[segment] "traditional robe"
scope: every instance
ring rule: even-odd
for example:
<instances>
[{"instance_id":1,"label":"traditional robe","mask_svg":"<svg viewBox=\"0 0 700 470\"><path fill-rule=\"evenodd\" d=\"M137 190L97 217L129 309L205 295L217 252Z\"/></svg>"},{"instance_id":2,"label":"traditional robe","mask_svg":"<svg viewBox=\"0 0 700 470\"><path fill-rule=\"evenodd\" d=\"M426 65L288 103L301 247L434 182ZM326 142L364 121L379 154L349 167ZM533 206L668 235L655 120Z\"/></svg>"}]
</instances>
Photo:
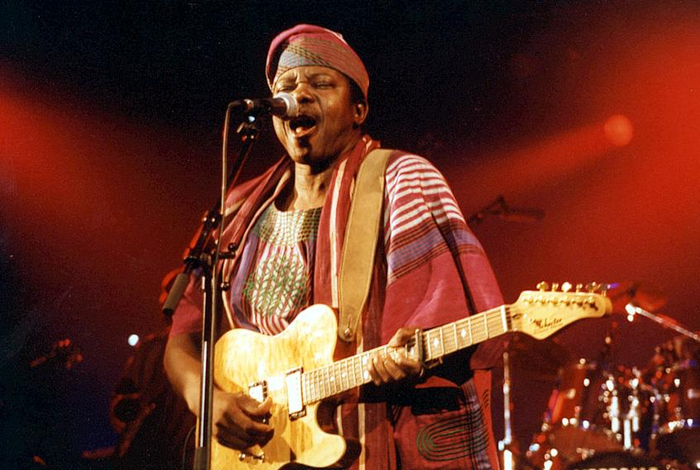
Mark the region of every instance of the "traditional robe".
<instances>
[{"instance_id":1,"label":"traditional robe","mask_svg":"<svg viewBox=\"0 0 700 470\"><path fill-rule=\"evenodd\" d=\"M383 218L368 303L363 313L361 335L354 345L339 344L337 356L364 351L386 344L400 327L411 326L426 329L444 324L502 304L502 298L487 258L480 244L469 229L443 176L425 158L396 151L390 158L385 175L386 185ZM494 340L447 359L444 364L430 370L423 380L395 384L385 387L363 386L339 408L339 424L345 437L359 439L363 451L352 467L374 469L399 468L482 469L499 467L490 420L490 370L500 355L500 341ZM226 215L230 219L222 236L224 247L233 242L237 248L236 262L224 262L222 279L231 287L223 293L229 327L268 331L261 327L242 293L254 267L246 264L260 240L253 228L287 183L292 184L292 162L286 157L259 177L234 189L227 198ZM344 237L356 174L363 159L380 144L365 135L351 151L341 157L334 171L324 204L317 222L318 230L312 244L306 244L306 266L313 266L309 273L308 296L310 302L338 307L338 277ZM174 317L172 334L201 330L201 299L193 280ZM300 310L293 302L293 311L283 314L282 328Z\"/></svg>"}]
</instances>

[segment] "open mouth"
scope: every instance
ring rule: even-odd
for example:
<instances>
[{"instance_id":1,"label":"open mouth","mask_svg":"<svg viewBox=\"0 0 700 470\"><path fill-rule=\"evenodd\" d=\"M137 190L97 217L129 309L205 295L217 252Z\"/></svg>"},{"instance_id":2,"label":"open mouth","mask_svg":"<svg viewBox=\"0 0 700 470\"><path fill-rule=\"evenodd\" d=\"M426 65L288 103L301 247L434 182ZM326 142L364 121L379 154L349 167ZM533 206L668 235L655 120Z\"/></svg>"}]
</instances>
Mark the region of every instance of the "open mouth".
<instances>
[{"instance_id":1,"label":"open mouth","mask_svg":"<svg viewBox=\"0 0 700 470\"><path fill-rule=\"evenodd\" d=\"M316 121L314 118L307 115L302 115L292 118L289 122L289 127L294 135L298 137L301 136L307 135L312 132L316 125Z\"/></svg>"}]
</instances>

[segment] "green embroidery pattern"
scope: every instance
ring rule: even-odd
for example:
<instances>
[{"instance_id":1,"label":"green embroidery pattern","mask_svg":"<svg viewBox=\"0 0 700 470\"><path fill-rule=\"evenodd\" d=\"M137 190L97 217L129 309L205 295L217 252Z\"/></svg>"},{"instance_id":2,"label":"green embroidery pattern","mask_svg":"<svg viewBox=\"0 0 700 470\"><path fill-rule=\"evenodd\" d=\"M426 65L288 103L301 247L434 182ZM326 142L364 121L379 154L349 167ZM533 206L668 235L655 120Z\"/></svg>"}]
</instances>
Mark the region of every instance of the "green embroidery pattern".
<instances>
[{"instance_id":1,"label":"green embroidery pattern","mask_svg":"<svg viewBox=\"0 0 700 470\"><path fill-rule=\"evenodd\" d=\"M289 257L277 256L265 260L249 277L243 288L243 294L256 312L264 316L273 315L280 316L304 306L307 300L308 290L307 275L305 267L300 261Z\"/></svg>"},{"instance_id":2,"label":"green embroidery pattern","mask_svg":"<svg viewBox=\"0 0 700 470\"><path fill-rule=\"evenodd\" d=\"M268 257L263 256L256 267L249 275L243 287L242 293L254 311L261 316L284 316L306 305L309 293L309 274L298 248L299 243L315 238L318 230L321 208L300 211L280 212L272 204L265 212L253 230L260 240L259 250L269 253Z\"/></svg>"},{"instance_id":3,"label":"green embroidery pattern","mask_svg":"<svg viewBox=\"0 0 700 470\"><path fill-rule=\"evenodd\" d=\"M479 413L471 413L476 416L460 416L444 419L431 424L421 429L416 438L416 443L418 450L427 460L436 461L444 461L458 459L484 451L488 445L488 437L483 428L483 418L479 409Z\"/></svg>"}]
</instances>

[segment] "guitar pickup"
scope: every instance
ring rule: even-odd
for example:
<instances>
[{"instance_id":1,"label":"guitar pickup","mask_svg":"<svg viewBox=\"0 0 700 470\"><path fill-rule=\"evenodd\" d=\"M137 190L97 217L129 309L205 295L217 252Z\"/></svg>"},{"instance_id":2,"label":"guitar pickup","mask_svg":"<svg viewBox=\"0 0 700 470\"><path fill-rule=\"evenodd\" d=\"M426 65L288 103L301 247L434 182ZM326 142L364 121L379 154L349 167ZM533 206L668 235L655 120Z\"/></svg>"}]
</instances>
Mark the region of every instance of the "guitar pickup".
<instances>
[{"instance_id":1,"label":"guitar pickup","mask_svg":"<svg viewBox=\"0 0 700 470\"><path fill-rule=\"evenodd\" d=\"M301 367L288 371L285 378L287 391L288 411L290 420L292 420L305 416L306 412L303 400L302 381L301 381L303 369Z\"/></svg>"},{"instance_id":2,"label":"guitar pickup","mask_svg":"<svg viewBox=\"0 0 700 470\"><path fill-rule=\"evenodd\" d=\"M259 402L263 402L267 398L268 392L268 386L266 381L261 381L254 383L250 384L248 390L248 395L253 398Z\"/></svg>"}]
</instances>

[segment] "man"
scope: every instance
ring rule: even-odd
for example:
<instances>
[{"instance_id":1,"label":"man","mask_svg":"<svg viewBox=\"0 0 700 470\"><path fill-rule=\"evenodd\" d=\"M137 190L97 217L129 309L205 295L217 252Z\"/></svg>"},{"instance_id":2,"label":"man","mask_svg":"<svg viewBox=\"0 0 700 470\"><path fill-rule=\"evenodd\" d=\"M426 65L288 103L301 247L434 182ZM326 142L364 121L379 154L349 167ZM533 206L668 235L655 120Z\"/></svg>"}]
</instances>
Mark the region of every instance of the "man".
<instances>
[{"instance_id":1,"label":"man","mask_svg":"<svg viewBox=\"0 0 700 470\"><path fill-rule=\"evenodd\" d=\"M236 262L225 262L222 267L228 328L247 328L268 335L283 331L301 310L314 303L338 307L338 273L355 176L364 158L380 145L362 131L369 110L367 99L369 79L362 61L339 34L316 26L298 25L274 38L268 54L266 74L272 93L289 92L299 104L298 116L288 120L274 118L274 130L288 155L258 178L233 190L227 200L226 216L231 219L221 237L224 242L239 241ZM484 251L467 227L452 194L440 173L424 158L395 151L388 161L381 231L368 301L354 348L365 351L386 344L396 347L406 344L417 328L431 328L501 304L501 296ZM338 411L339 428L345 437L358 439L363 449L352 468L498 468L488 409L490 369L499 355L497 343L487 343L451 358L431 370L401 354L376 355L367 367L373 382L346 399ZM175 315L165 359L166 372L193 412L199 411L200 362L195 335L201 328L201 298L194 279ZM272 407L269 399L260 403L247 396L215 391L213 413L215 439L236 450L267 442L275 431L263 420Z\"/></svg>"}]
</instances>

